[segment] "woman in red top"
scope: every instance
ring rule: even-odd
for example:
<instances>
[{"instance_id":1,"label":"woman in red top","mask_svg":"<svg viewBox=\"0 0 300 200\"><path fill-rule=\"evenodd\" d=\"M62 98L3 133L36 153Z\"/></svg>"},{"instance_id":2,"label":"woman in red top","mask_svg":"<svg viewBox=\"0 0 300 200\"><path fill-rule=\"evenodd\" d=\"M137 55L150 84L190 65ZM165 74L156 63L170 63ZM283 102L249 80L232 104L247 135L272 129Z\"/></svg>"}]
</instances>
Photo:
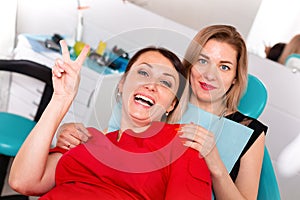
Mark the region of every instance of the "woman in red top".
<instances>
[{"instance_id":1,"label":"woman in red top","mask_svg":"<svg viewBox=\"0 0 300 200\"><path fill-rule=\"evenodd\" d=\"M53 77L54 93L50 102L40 120L25 141L14 160L10 173L9 182L13 189L27 195L43 195L40 199L178 199L211 199L211 183L210 174L205 162L196 150L188 149L182 145L183 140L176 135L180 125L160 123L163 117L173 123L181 117L178 113L183 105L179 100L186 86L185 71L179 59L172 53L165 49L152 47L143 49L135 54L129 63L125 73L118 86L118 90L123 102L122 110L121 129L105 135L95 129L88 129L93 137L85 144L80 145L67 152L61 148L52 149L49 155L49 148L53 137L59 124L73 101L78 89L80 69L89 49L85 47L76 61L71 61L66 43L61 41L63 60L57 60L53 70Z\"/></svg>"},{"instance_id":2,"label":"woman in red top","mask_svg":"<svg viewBox=\"0 0 300 200\"><path fill-rule=\"evenodd\" d=\"M268 127L259 121L250 117L244 115L238 111L238 105L246 87L248 74L247 69L247 50L245 42L240 33L233 26L223 25L212 25L203 28L197 33L189 45L186 51L183 63L190 75L189 77L191 90L189 100L188 108L180 121L189 123L183 126L181 130L184 134L180 136L188 139L186 145L197 150L204 157L210 171L213 183L213 188L216 199L257 199L259 189L260 177L264 152L264 147L265 135ZM202 115L203 111L210 113L221 118L224 117L234 122L236 122L253 130L250 138L244 143L237 138L233 138L228 133L232 131L222 127L224 139L216 135L222 132L218 130L218 125L214 123L208 124L212 127L206 127L197 122L198 117L202 123ZM88 136L85 132L85 128L80 124L69 124L62 126L58 139L57 145L66 149L70 149L82 142L88 140ZM233 167L227 169L224 155L228 155L228 149L233 145L228 143L224 138L228 138L238 144L243 144L243 149L236 148L234 151L238 156L237 160L234 160ZM110 130L114 130L120 124L116 116L113 116L109 126ZM219 148L217 143L223 140L224 148ZM192 121L196 122L194 124L190 123ZM241 135L244 133L236 132Z\"/></svg>"}]
</instances>

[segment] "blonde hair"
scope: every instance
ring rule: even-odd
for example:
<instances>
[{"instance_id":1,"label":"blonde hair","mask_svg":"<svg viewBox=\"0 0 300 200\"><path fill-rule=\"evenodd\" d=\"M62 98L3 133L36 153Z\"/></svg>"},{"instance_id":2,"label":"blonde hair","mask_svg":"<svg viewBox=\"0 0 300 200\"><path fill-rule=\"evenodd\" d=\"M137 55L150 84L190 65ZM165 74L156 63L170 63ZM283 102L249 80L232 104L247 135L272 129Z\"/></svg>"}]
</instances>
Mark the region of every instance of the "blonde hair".
<instances>
[{"instance_id":1,"label":"blonde hair","mask_svg":"<svg viewBox=\"0 0 300 200\"><path fill-rule=\"evenodd\" d=\"M224 42L230 45L236 50L237 54L237 64L236 79L235 83L226 93L225 101L226 99L226 105L229 110L235 111L244 92L247 85L248 69L247 48L244 40L240 34L235 27L228 25L213 25L206 27L199 31L190 44L186 52L183 64L186 68L188 74L190 73L191 69L198 59L202 49L209 40L213 39L220 42Z\"/></svg>"},{"instance_id":2,"label":"blonde hair","mask_svg":"<svg viewBox=\"0 0 300 200\"><path fill-rule=\"evenodd\" d=\"M278 62L284 65L288 56L292 54L300 54L300 34L296 35L295 35L285 47L281 55L278 60Z\"/></svg>"}]
</instances>

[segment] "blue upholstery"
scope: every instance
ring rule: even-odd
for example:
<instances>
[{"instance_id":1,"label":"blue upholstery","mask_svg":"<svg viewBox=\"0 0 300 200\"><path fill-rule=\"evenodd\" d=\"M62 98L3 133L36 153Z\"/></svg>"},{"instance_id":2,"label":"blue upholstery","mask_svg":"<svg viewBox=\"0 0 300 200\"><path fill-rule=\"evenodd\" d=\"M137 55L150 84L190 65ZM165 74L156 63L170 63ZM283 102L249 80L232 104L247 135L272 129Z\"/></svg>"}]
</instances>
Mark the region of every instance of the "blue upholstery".
<instances>
[{"instance_id":1,"label":"blue upholstery","mask_svg":"<svg viewBox=\"0 0 300 200\"><path fill-rule=\"evenodd\" d=\"M260 116L264 109L266 105L267 99L267 91L265 87L261 81L256 77L250 74L248 76L248 84L245 93L240 101L239 105L238 106L238 110L245 115L253 118L257 118Z\"/></svg>"},{"instance_id":2,"label":"blue upholstery","mask_svg":"<svg viewBox=\"0 0 300 200\"><path fill-rule=\"evenodd\" d=\"M0 112L0 122L1 120L0 127L1 132L0 137L0 153L9 156L15 156L17 153L23 142L34 126L35 126L36 122L28 119L21 116L10 113ZM14 140L11 139L14 138Z\"/></svg>"},{"instance_id":3,"label":"blue upholstery","mask_svg":"<svg viewBox=\"0 0 300 200\"><path fill-rule=\"evenodd\" d=\"M276 200L280 200L280 193L276 177L272 163L269 153L266 146L265 145L263 162L262 166L261 175L257 200L265 200L269 199Z\"/></svg>"},{"instance_id":4,"label":"blue upholstery","mask_svg":"<svg viewBox=\"0 0 300 200\"><path fill-rule=\"evenodd\" d=\"M292 69L292 70L294 73L298 71L299 73L300 69L300 54L291 54L286 58L285 65L286 67Z\"/></svg>"},{"instance_id":5,"label":"blue upholstery","mask_svg":"<svg viewBox=\"0 0 300 200\"><path fill-rule=\"evenodd\" d=\"M238 108L240 112L244 114L253 118L258 118L261 114L266 106L267 98L267 91L265 87L261 81L253 75L249 74L248 77L248 85L245 93L240 102ZM265 145L261 174L257 199L260 200L280 200L280 193L276 177L270 156L266 146Z\"/></svg>"}]
</instances>

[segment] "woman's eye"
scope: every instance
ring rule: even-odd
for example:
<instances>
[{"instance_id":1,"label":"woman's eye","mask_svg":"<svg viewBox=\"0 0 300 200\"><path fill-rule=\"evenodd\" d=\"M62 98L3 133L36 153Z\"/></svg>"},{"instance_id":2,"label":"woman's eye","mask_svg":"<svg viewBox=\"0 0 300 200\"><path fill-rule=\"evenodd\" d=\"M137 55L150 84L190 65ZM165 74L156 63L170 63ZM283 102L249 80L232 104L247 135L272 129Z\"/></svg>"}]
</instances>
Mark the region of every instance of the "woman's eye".
<instances>
[{"instance_id":1,"label":"woman's eye","mask_svg":"<svg viewBox=\"0 0 300 200\"><path fill-rule=\"evenodd\" d=\"M165 86L169 88L173 87L172 86L172 83L168 81L162 80L161 83Z\"/></svg>"},{"instance_id":2,"label":"woman's eye","mask_svg":"<svg viewBox=\"0 0 300 200\"><path fill-rule=\"evenodd\" d=\"M230 70L230 68L226 65L221 65L220 68L225 71Z\"/></svg>"},{"instance_id":3,"label":"woman's eye","mask_svg":"<svg viewBox=\"0 0 300 200\"><path fill-rule=\"evenodd\" d=\"M147 76L148 77L149 76L147 72L143 70L139 70L138 73L139 74L143 76Z\"/></svg>"},{"instance_id":4,"label":"woman's eye","mask_svg":"<svg viewBox=\"0 0 300 200\"><path fill-rule=\"evenodd\" d=\"M207 60L206 60L202 58L200 58L199 61L200 64L207 64L208 63Z\"/></svg>"}]
</instances>

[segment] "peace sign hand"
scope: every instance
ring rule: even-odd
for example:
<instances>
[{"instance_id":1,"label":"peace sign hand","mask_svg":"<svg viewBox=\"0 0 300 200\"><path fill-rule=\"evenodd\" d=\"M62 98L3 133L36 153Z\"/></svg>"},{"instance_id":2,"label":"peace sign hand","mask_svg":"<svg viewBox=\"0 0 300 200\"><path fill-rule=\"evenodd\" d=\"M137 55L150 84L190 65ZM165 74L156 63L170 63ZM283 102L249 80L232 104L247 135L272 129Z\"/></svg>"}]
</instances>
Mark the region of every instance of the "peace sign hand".
<instances>
[{"instance_id":1,"label":"peace sign hand","mask_svg":"<svg viewBox=\"0 0 300 200\"><path fill-rule=\"evenodd\" d=\"M53 95L59 96L65 98L69 98L73 100L77 93L80 80L80 71L83 63L89 51L90 47L87 45L84 47L80 54L75 61L70 60L70 55L66 42L63 40L61 40L60 43L62 51L62 61L61 59L57 59L55 63L55 65L52 69L52 75L53 73L52 82L53 80L54 93Z\"/></svg>"}]
</instances>

